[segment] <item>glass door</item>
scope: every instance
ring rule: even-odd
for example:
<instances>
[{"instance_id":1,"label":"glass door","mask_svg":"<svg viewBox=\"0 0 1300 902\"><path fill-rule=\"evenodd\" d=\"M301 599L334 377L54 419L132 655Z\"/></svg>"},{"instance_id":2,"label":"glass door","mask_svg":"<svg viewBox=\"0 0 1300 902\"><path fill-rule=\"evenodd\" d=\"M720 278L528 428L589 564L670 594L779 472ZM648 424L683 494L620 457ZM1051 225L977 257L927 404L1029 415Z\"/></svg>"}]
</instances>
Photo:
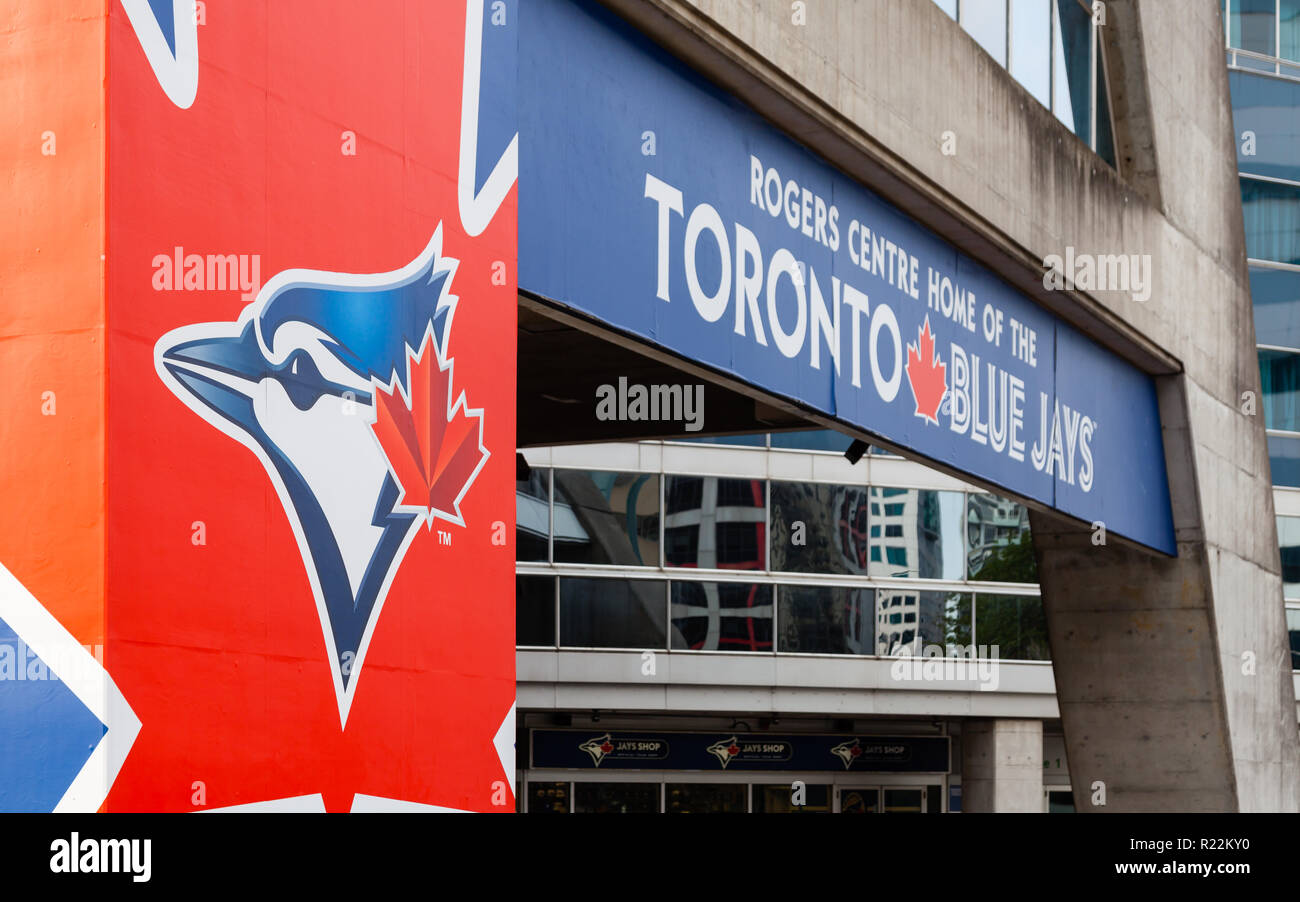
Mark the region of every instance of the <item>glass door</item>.
<instances>
[{"instance_id":1,"label":"glass door","mask_svg":"<svg viewBox=\"0 0 1300 902\"><path fill-rule=\"evenodd\" d=\"M838 790L838 812L859 814L872 813L880 813L880 787L873 787L841 786Z\"/></svg>"},{"instance_id":2,"label":"glass door","mask_svg":"<svg viewBox=\"0 0 1300 902\"><path fill-rule=\"evenodd\" d=\"M918 786L842 786L838 788L839 813L923 813L926 809L926 788Z\"/></svg>"},{"instance_id":3,"label":"glass door","mask_svg":"<svg viewBox=\"0 0 1300 902\"><path fill-rule=\"evenodd\" d=\"M884 787L882 791L883 801L882 809L884 813L922 813L925 809L925 790L921 787Z\"/></svg>"}]
</instances>

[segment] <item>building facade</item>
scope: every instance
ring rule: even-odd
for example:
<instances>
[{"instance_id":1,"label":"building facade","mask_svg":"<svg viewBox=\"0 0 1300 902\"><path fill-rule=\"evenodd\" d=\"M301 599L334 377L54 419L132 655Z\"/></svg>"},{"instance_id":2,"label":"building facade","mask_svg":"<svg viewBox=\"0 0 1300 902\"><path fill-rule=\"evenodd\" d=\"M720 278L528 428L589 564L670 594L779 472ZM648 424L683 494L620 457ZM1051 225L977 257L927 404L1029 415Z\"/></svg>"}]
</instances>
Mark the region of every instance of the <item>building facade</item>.
<instances>
[{"instance_id":1,"label":"building facade","mask_svg":"<svg viewBox=\"0 0 1300 902\"><path fill-rule=\"evenodd\" d=\"M990 810L1067 811L1105 806L1105 781L1093 781L1090 759L1072 784L1028 508L963 480L876 449L854 464L843 457L850 437L830 431L773 433L699 440L522 449L533 473L520 487L522 506L551 509L552 532L531 531L519 557L519 808L526 811L929 811ZM1291 404L1286 333L1300 273L1286 191L1295 186L1296 108L1284 78L1295 9L1270 1L1273 28L1264 36L1263 11L1229 2L1223 13L1238 138L1251 114L1269 170L1240 166L1250 268L1284 577L1300 506L1284 488ZM936 5L1038 103L1108 165L1135 179L1133 123L1117 125L1112 97L1133 74L1115 32L1155 27L1152 11L1111 3L1112 18L1079 0L941 0ZM1287 807L1284 776L1249 805ZM1054 592L1085 577L1081 571L1067 577L1049 553ZM935 738L947 744L945 767L925 755L920 745ZM623 525L622 533L582 525L591 517ZM615 546L592 554L572 549L607 539ZM1091 637L1092 654L1104 654L1105 631ZM1287 611L1294 649L1300 614ZM791 769L820 755L824 768ZM856 744L877 754L841 755ZM1133 718L1120 704L1104 716ZM1192 806L1221 804L1205 793ZM1179 742L1174 729L1159 741Z\"/></svg>"},{"instance_id":2,"label":"building facade","mask_svg":"<svg viewBox=\"0 0 1300 902\"><path fill-rule=\"evenodd\" d=\"M1296 318L1300 309L1300 82L1300 5L1288 0L1255 2L1225 3L1225 33L1247 251L1262 388L1261 409L1267 431L1293 667L1300 667L1300 470L1296 469L1300 456L1300 335Z\"/></svg>"}]
</instances>

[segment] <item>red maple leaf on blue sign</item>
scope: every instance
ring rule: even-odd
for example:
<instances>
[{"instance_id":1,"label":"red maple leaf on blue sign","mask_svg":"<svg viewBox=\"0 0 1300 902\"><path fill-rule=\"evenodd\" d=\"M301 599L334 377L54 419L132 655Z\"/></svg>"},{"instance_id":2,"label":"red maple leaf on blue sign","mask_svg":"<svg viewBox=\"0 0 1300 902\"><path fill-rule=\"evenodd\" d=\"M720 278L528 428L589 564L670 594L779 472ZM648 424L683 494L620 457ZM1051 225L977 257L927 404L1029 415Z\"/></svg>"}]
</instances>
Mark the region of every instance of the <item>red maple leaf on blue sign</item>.
<instances>
[{"instance_id":1,"label":"red maple leaf on blue sign","mask_svg":"<svg viewBox=\"0 0 1300 902\"><path fill-rule=\"evenodd\" d=\"M418 355L408 349L409 401L395 387L376 390L376 422L371 426L389 461L391 472L403 491L397 507L404 509L419 509L430 527L435 514L460 524L458 501L488 455L481 446L482 413L468 411L463 394L453 406L451 398L451 363L441 367L432 346L432 336L427 334Z\"/></svg>"},{"instance_id":2,"label":"red maple leaf on blue sign","mask_svg":"<svg viewBox=\"0 0 1300 902\"><path fill-rule=\"evenodd\" d=\"M907 346L907 357L906 372L916 403L915 415L937 425L939 408L947 391L946 378L946 366L934 355L934 337L930 329L927 315L922 328L918 330L918 341L915 345L910 342Z\"/></svg>"}]
</instances>

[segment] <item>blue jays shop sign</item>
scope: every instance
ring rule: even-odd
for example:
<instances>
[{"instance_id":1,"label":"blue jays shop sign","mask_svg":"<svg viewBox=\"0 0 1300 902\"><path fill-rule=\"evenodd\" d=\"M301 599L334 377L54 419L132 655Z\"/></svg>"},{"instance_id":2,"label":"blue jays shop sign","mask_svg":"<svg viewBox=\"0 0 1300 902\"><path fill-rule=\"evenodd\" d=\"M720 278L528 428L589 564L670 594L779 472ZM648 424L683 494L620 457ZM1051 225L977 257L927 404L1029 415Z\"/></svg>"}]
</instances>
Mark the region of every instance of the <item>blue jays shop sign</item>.
<instances>
[{"instance_id":1,"label":"blue jays shop sign","mask_svg":"<svg viewBox=\"0 0 1300 902\"><path fill-rule=\"evenodd\" d=\"M685 68L598 5L584 0L538 0L524 8L519 51L520 176L519 279L521 288L962 472L1168 554L1175 548L1155 388L1148 376L1049 314L981 266Z\"/></svg>"}]
</instances>

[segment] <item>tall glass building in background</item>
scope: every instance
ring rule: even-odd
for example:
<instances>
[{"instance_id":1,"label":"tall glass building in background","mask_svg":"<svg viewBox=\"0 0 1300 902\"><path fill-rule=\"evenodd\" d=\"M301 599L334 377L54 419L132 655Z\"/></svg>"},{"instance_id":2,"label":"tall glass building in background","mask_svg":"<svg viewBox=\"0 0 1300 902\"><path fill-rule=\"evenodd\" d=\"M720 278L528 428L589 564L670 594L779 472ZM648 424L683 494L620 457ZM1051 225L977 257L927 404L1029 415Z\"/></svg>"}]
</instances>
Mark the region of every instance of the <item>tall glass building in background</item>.
<instances>
[{"instance_id":1,"label":"tall glass building in background","mask_svg":"<svg viewBox=\"0 0 1300 902\"><path fill-rule=\"evenodd\" d=\"M1263 396L1259 405L1267 428L1288 623L1291 634L1293 668L1300 669L1300 0L1225 0L1224 9L1225 34L1245 232Z\"/></svg>"}]
</instances>

